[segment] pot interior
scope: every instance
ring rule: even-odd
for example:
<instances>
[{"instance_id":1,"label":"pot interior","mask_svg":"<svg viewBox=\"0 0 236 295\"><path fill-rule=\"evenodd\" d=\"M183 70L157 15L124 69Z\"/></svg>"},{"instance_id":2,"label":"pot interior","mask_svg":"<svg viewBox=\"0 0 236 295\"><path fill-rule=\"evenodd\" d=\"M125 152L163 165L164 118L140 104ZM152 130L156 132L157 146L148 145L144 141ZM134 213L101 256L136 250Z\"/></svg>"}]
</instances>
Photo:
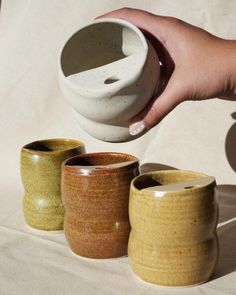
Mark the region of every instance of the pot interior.
<instances>
[{"instance_id":1,"label":"pot interior","mask_svg":"<svg viewBox=\"0 0 236 295\"><path fill-rule=\"evenodd\" d=\"M49 140L51 139L47 140L42 140L33 142L28 144L24 146L24 149L35 151L49 151L55 152L53 151L61 151L66 150L73 149L82 145L80 142L74 140L64 139L55 139Z\"/></svg>"},{"instance_id":2,"label":"pot interior","mask_svg":"<svg viewBox=\"0 0 236 295\"><path fill-rule=\"evenodd\" d=\"M78 31L69 39L64 48L61 55L61 67L64 75L67 76L86 71L106 65L138 53L144 50L144 45L139 35L133 30L127 26L114 22L104 22L92 24ZM110 84L117 81L117 77L111 77L105 81L105 84Z\"/></svg>"},{"instance_id":3,"label":"pot interior","mask_svg":"<svg viewBox=\"0 0 236 295\"><path fill-rule=\"evenodd\" d=\"M148 173L138 176L134 181L134 185L136 189L140 190L152 187L158 186L171 185L181 183L191 183L191 181L198 180L205 178L210 178L205 175L200 173L189 171L171 170L167 170L169 171L160 171ZM191 189L195 186L191 185L189 186L184 187L184 189Z\"/></svg>"}]
</instances>

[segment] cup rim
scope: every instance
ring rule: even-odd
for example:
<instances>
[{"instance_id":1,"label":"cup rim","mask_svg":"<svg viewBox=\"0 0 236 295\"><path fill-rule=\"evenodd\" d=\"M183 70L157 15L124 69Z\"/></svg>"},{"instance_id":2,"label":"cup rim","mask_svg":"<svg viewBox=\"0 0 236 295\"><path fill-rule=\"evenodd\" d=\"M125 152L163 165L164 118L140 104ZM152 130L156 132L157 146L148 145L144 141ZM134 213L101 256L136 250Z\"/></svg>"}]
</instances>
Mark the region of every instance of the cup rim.
<instances>
[{"instance_id":1,"label":"cup rim","mask_svg":"<svg viewBox=\"0 0 236 295\"><path fill-rule=\"evenodd\" d=\"M119 152L90 152L92 153L87 153L74 156L67 159L62 163L62 170L67 171L74 172L77 174L82 174L86 175L95 174L103 174L107 172L109 173L116 172L122 170L127 170L127 167L138 166L139 166L139 159L135 156L130 154ZM120 155L125 157L130 157L131 160L126 161L115 164L101 165L93 165L89 166L81 165L67 165L68 162L86 157L97 156L104 156L107 155L112 156L110 155L118 156Z\"/></svg>"},{"instance_id":2,"label":"cup rim","mask_svg":"<svg viewBox=\"0 0 236 295\"><path fill-rule=\"evenodd\" d=\"M134 31L139 37L143 45L146 52L145 56L143 59L143 66L144 66L147 54L148 54L148 43L144 35L140 29L132 23L126 20L118 18L100 18L102 19L97 19L77 29L74 33L70 35L70 37L66 39L60 49L57 62L58 66L59 75L61 76L63 80L69 87L75 91L83 91L85 96L88 96L88 94L84 88L80 87L77 85L73 83L66 77L62 68L62 62L61 60L63 51L66 46L71 39L80 31L90 26L94 25L98 23L113 23L122 25ZM97 88L96 90L96 94L98 92ZM101 93L102 95L102 90Z\"/></svg>"},{"instance_id":3,"label":"cup rim","mask_svg":"<svg viewBox=\"0 0 236 295\"><path fill-rule=\"evenodd\" d=\"M142 173L134 178L131 182L131 188L134 192L139 193L141 193L147 195L151 195L155 197L162 197L167 194L176 195L177 197L177 193L183 195L188 195L189 193L193 193L207 189L212 188L216 186L216 181L214 177L200 172L189 170L176 170L171 169L171 170L158 170L145 173ZM150 190L149 187L138 189L135 183L138 179L147 176L151 176L160 174L164 175L164 174L168 175L173 173L192 174L193 176L199 176L199 179L204 178L209 178L209 182L208 182L204 185L199 185L187 187L183 187L182 189L168 191L170 190L158 190L158 186L157 184L157 189ZM192 181L193 180L198 178L193 177ZM160 187L162 186L161 184Z\"/></svg>"},{"instance_id":4,"label":"cup rim","mask_svg":"<svg viewBox=\"0 0 236 295\"><path fill-rule=\"evenodd\" d=\"M83 148L85 147L84 143L80 141L75 139L61 138L51 138L47 139L40 139L26 144L22 147L22 151L24 151L28 153L44 155L60 154L60 153L73 150L79 148ZM57 150L49 151L43 151L29 148L30 145L38 143L59 142L57 141L66 142L75 143L75 145L74 147Z\"/></svg>"}]
</instances>

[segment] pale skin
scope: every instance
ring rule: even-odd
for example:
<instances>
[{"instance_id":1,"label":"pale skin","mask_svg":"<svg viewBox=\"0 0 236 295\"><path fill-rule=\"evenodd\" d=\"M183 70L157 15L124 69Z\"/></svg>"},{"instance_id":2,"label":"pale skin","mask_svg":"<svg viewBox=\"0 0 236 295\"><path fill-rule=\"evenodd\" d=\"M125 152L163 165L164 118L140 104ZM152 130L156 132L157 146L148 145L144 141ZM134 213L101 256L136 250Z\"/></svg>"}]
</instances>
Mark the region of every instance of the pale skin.
<instances>
[{"instance_id":1,"label":"pale skin","mask_svg":"<svg viewBox=\"0 0 236 295\"><path fill-rule=\"evenodd\" d=\"M200 100L214 98L219 98L232 100L236 100L236 40L228 40L217 37L204 30L172 17L166 17L152 14L148 12L136 9L124 8L108 13L100 17L111 17L124 19L141 28L153 44L156 49L162 63L161 70L162 79L159 93L153 97L145 109L133 118L131 119L129 129L131 135L136 135L140 133L144 133L156 125L171 111L179 104L184 101L191 100Z\"/></svg>"}]
</instances>

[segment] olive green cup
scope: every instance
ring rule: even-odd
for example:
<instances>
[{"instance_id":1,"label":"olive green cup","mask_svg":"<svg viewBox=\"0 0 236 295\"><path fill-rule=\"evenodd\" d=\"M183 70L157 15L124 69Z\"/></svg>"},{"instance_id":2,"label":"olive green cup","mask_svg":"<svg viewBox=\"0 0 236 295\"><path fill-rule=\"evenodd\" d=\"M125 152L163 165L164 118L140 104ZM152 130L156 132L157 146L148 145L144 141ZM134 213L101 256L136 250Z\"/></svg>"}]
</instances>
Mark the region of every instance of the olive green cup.
<instances>
[{"instance_id":1,"label":"olive green cup","mask_svg":"<svg viewBox=\"0 0 236 295\"><path fill-rule=\"evenodd\" d=\"M129 214L131 226L131 230L128 247L128 254L134 273L144 280L155 284L175 287L190 286L200 284L207 281L213 273L218 257L218 241L216 231L218 216L218 207L217 200L216 185L214 177L207 176L196 172L176 170L171 170L167 171L160 171L143 174L133 179L131 184L129 206Z\"/></svg>"},{"instance_id":2,"label":"olive green cup","mask_svg":"<svg viewBox=\"0 0 236 295\"><path fill-rule=\"evenodd\" d=\"M85 152L84 144L80 141L67 139L48 139L33 142L26 145L21 149L21 176L25 192L23 200L23 210L25 221L29 226L40 230L51 231L63 230L64 214L64 208L62 203L60 186L61 178L61 165L64 160L71 157Z\"/></svg>"}]
</instances>

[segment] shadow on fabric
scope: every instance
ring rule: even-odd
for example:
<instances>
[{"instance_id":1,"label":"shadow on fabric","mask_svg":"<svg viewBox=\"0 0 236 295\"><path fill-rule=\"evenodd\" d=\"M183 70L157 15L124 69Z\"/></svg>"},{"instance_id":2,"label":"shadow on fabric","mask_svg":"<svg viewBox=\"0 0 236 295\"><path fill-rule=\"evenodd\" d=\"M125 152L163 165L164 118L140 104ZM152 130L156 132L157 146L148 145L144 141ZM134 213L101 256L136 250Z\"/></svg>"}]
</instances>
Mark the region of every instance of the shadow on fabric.
<instances>
[{"instance_id":1,"label":"shadow on fabric","mask_svg":"<svg viewBox=\"0 0 236 295\"><path fill-rule=\"evenodd\" d=\"M218 233L220 253L219 259L213 280L219 278L235 271L236 271L236 185L218 185L219 201L219 220L217 232Z\"/></svg>"},{"instance_id":2,"label":"shadow on fabric","mask_svg":"<svg viewBox=\"0 0 236 295\"><path fill-rule=\"evenodd\" d=\"M224 185L218 185L219 211L219 220L217 232L218 232L220 253L219 259L213 280L219 278L235 271L236 271L236 185L226 184ZM236 172L236 111L230 115L234 121L227 134L225 142L225 150L228 161L232 169Z\"/></svg>"},{"instance_id":3,"label":"shadow on fabric","mask_svg":"<svg viewBox=\"0 0 236 295\"><path fill-rule=\"evenodd\" d=\"M226 137L225 144L225 150L228 161L233 170L236 172L236 121L234 123L229 130ZM234 120L236 120L236 113L236 112L235 112L231 114L231 115Z\"/></svg>"}]
</instances>

